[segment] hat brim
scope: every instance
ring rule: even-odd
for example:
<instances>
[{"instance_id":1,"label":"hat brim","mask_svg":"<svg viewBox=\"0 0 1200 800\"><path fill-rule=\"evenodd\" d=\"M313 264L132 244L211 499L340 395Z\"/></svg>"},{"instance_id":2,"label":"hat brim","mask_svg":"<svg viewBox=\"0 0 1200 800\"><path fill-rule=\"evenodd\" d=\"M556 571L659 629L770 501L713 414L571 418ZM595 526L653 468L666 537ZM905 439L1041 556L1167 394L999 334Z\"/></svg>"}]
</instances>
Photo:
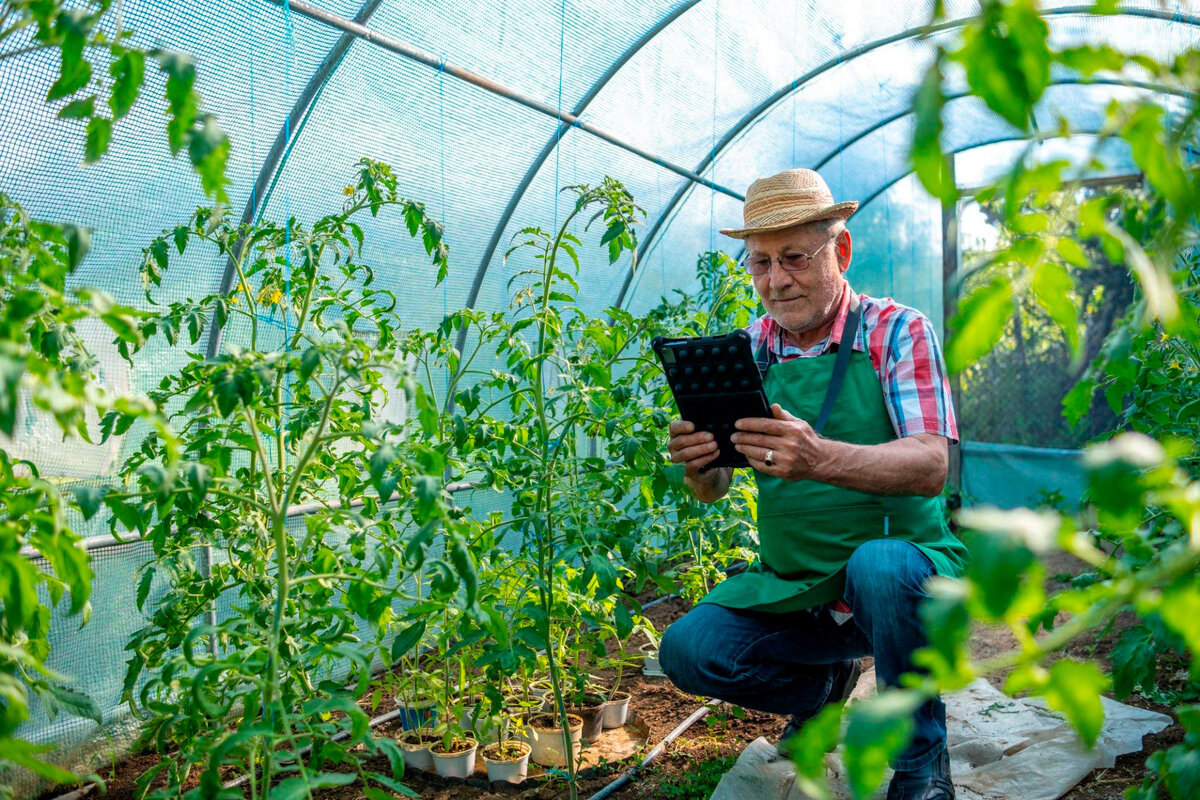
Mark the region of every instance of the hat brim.
<instances>
[{"instance_id":1,"label":"hat brim","mask_svg":"<svg viewBox=\"0 0 1200 800\"><path fill-rule=\"evenodd\" d=\"M800 214L791 211L775 212L750 221L744 229L720 229L720 233L735 239L745 239L747 236L780 230L795 226L828 219L848 219L858 208L858 201L846 201Z\"/></svg>"}]
</instances>

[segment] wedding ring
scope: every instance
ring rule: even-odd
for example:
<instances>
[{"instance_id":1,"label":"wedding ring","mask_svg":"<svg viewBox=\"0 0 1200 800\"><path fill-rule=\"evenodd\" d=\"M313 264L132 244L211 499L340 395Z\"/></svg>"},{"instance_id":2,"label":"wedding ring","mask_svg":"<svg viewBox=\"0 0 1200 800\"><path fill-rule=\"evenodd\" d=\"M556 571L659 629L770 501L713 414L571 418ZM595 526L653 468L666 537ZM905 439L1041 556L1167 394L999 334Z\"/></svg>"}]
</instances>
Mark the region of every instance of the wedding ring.
<instances>
[{"instance_id":1,"label":"wedding ring","mask_svg":"<svg viewBox=\"0 0 1200 800\"><path fill-rule=\"evenodd\" d=\"M774 452L772 449L768 449L765 456L764 461L765 465L769 467L773 465L773 460Z\"/></svg>"}]
</instances>

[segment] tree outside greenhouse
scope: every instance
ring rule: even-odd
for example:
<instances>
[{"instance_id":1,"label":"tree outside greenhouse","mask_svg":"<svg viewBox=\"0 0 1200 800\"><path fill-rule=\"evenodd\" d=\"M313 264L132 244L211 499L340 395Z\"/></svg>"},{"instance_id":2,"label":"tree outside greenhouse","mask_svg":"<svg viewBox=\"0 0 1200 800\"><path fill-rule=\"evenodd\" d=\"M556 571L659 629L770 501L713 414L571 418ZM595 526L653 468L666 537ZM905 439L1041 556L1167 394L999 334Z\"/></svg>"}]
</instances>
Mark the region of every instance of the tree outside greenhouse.
<instances>
[{"instance_id":1,"label":"tree outside greenhouse","mask_svg":"<svg viewBox=\"0 0 1200 800\"><path fill-rule=\"evenodd\" d=\"M235 110L215 102L205 75L225 68L151 42L155 14L111 0L0 2L0 91L14 96L0 118L0 153L24 114L92 173L128 157L185 156L179 194L125 200L118 179L104 189L111 214L126 201L169 221L132 246L89 219L54 218L44 199L61 176L0 165L0 490L0 785L7 796L61 795L77 785L134 797L397 797L527 780L546 796L708 796L733 759L716 757L657 775L658 740L679 722L729 732L748 712L712 702L663 726L639 718L669 689L655 678L664 597L682 610L758 559L756 485L740 472L721 504L699 503L663 451L676 405L650 344L655 338L729 333L762 314L747 270L716 246L722 148L757 141L753 114L718 145L717 100L696 171L635 146L582 115L610 75L569 115L563 101L569 3L554 5L557 106L392 39L401 10L368 1L354 23L299 2L253 9L288 59L282 98L301 98L267 156L240 142ZM963 13L939 2L922 11L905 43L921 46L898 159L864 205L908 182L944 234L929 283L967 437L1013 448L1078 449L1078 497L1046 484L1017 499L989 496L966 446L944 504L971 556L962 579L933 578L920 614L929 644L915 655L920 671L849 705L829 704L790 741L797 788L813 798L835 797L827 754L839 752L850 797L872 797L913 735L912 711L930 698L989 677L1010 694L1039 697L1094 748L1105 726L1104 695L1170 706L1179 735L1146 751L1123 796L1189 798L1200 794L1200 468L1200 275L1194 245L1200 186L1194 163L1200 51L1152 52L1058 35L1059 19L1200 24L1183 12L986 0ZM422 131L399 150L365 132L353 158L302 174L295 160L304 126L322 124L321 92L351 92L386 105L390 86L293 83L292 62L307 59L326 82L343 60L379 57L421 72ZM557 131L506 209L448 210L447 184L481 190L489 176L463 174L481 154L445 145L466 86L550 119ZM1018 144L974 183L958 174L963 104ZM688 3L663 15L691 37L700 14L720 60L732 4ZM1052 93L1147 88L1089 108L1090 128L1045 114ZM846 171L836 158L884 124L801 160L806 121L793 107L787 165ZM782 99L899 37L853 46L768 103ZM883 227L857 238L898 264L920 245ZM93 630L104 642L92 676L60 667ZM454 213L503 217L490 241L457 234ZM673 201L629 163L632 155L682 183ZM972 639L985 628L1011 634L1012 649L982 656ZM985 235L956 252L953 225L973 218ZM1041 158L1047 138L1078 143L1076 158ZM606 157L579 170L584 136L604 142ZM861 279L899 295L891 262ZM296 46L303 30L332 46L324 61ZM665 263L681 240L695 246L669 280ZM131 560L114 595L109 551ZM108 606L115 595L137 607L130 626ZM31 159L38 146L28 138L10 151ZM473 71L506 75L499 60Z\"/></svg>"}]
</instances>

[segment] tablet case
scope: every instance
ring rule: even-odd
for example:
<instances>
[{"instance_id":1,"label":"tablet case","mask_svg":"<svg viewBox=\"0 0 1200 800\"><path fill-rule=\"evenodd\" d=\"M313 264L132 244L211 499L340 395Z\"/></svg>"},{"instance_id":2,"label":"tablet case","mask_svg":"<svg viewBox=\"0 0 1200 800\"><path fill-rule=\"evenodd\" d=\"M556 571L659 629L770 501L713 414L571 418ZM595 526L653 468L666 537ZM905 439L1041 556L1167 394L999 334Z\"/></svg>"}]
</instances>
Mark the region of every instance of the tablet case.
<instances>
[{"instance_id":1,"label":"tablet case","mask_svg":"<svg viewBox=\"0 0 1200 800\"><path fill-rule=\"evenodd\" d=\"M663 368L682 419L693 423L698 431L708 431L714 435L721 454L708 467L749 467L746 457L735 450L728 437L735 432L734 423L739 419L751 417L773 417L763 387L761 373L750 347L750 335L742 329L720 336L672 338L658 337L653 340L652 346Z\"/></svg>"}]
</instances>

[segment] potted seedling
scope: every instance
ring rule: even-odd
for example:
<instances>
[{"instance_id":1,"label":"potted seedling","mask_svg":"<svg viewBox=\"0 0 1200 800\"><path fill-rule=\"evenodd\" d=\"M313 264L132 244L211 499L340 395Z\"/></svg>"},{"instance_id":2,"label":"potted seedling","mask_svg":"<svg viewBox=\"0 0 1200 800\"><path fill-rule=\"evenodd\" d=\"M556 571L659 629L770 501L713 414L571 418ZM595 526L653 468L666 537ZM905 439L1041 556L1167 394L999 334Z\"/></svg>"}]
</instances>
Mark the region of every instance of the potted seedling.
<instances>
[{"instance_id":1,"label":"potted seedling","mask_svg":"<svg viewBox=\"0 0 1200 800\"><path fill-rule=\"evenodd\" d=\"M532 751L529 729L525 722L524 713L518 709L514 710L502 709L491 716L490 721L497 734L497 741L483 747L481 752L483 757L489 782L501 781L518 784L524 781L527 776L528 765Z\"/></svg>"},{"instance_id":2,"label":"potted seedling","mask_svg":"<svg viewBox=\"0 0 1200 800\"><path fill-rule=\"evenodd\" d=\"M578 758L582 747L583 720L577 715L569 713L566 716L566 726L556 714L549 713L535 715L529 722L532 738L530 759L541 766L556 767L568 767L567 751L564 734L564 728L568 729L570 738L571 764Z\"/></svg>"},{"instance_id":3,"label":"potted seedling","mask_svg":"<svg viewBox=\"0 0 1200 800\"><path fill-rule=\"evenodd\" d=\"M456 724L450 724L445 726L441 735L432 745L430 749L436 771L440 777L465 779L474 773L478 742L472 733L464 730Z\"/></svg>"},{"instance_id":4,"label":"potted seedling","mask_svg":"<svg viewBox=\"0 0 1200 800\"><path fill-rule=\"evenodd\" d=\"M599 632L605 639L614 642L614 653L601 659L599 665L603 669L610 669L616 674L607 686L606 699L603 715L603 729L621 728L626 722L631 695L621 688L625 668L635 663L637 659L626 652L628 640L636 630L649 630L648 636L653 635L653 628L643 617L630 615L624 605L618 601L613 601L606 610L607 621L601 625Z\"/></svg>"},{"instance_id":5,"label":"potted seedling","mask_svg":"<svg viewBox=\"0 0 1200 800\"><path fill-rule=\"evenodd\" d=\"M434 676L414 668L415 659L404 658L402 662L402 679L399 684L396 696L402 733L396 739L404 753L406 766L420 770L433 771L435 766L429 748L440 739L434 729L437 719L434 697L436 692L436 680Z\"/></svg>"}]
</instances>

